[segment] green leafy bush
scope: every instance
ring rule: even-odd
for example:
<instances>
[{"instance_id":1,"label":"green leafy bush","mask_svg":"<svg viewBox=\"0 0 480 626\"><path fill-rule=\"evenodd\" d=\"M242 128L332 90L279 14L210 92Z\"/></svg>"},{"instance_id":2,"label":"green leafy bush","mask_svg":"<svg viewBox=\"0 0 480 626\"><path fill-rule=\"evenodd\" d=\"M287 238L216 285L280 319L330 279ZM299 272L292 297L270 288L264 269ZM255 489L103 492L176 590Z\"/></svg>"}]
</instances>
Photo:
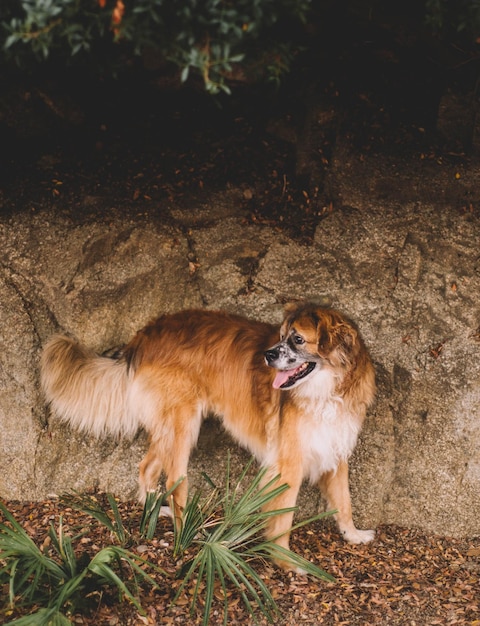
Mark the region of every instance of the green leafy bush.
<instances>
[{"instance_id":1,"label":"green leafy bush","mask_svg":"<svg viewBox=\"0 0 480 626\"><path fill-rule=\"evenodd\" d=\"M181 77L185 82L191 71L202 77L206 89L214 93L220 90L229 91L228 78L248 72L276 79L287 69L294 50L295 26L305 20L311 0L90 0L86 3L75 0L7 0L0 9L0 19L5 37L4 49L19 63L31 63L33 57L39 60L51 57L81 61L88 57L100 66L105 63L120 65L135 55L148 54L169 62L181 69Z\"/></svg>"},{"instance_id":2,"label":"green leafy bush","mask_svg":"<svg viewBox=\"0 0 480 626\"><path fill-rule=\"evenodd\" d=\"M174 603L189 584L193 585L191 615L195 613L199 594L203 593L205 605L202 625L208 626L215 590L224 598L224 618L227 619L228 602L227 583L231 583L240 595L249 614L254 618L254 606L258 607L266 618L273 623L278 613L277 606L267 586L252 565L274 557L291 563L292 569L300 570L320 579L332 581L333 577L299 555L281 548L271 541L261 540L261 536L269 517L276 516L292 509L277 510L262 512L261 508L289 487L285 484L278 486L278 476L265 484L266 469L261 470L246 488L242 489L242 483L246 478L250 465L247 466L235 485L231 485L228 462L226 483L223 492L215 487L208 499L202 501L199 494L194 495L187 503L180 527L175 528L174 556L185 560L178 574L183 581L175 596ZM327 513L299 523L296 528L331 514Z\"/></svg>"},{"instance_id":3,"label":"green leafy bush","mask_svg":"<svg viewBox=\"0 0 480 626\"><path fill-rule=\"evenodd\" d=\"M463 34L470 39L477 39L480 35L480 4L479 0L445 0L426 0L426 16L427 22L434 31L451 37L455 32Z\"/></svg>"},{"instance_id":4,"label":"green leafy bush","mask_svg":"<svg viewBox=\"0 0 480 626\"><path fill-rule=\"evenodd\" d=\"M49 541L46 548L40 549L1 502L0 509L8 523L0 523L0 584L8 585L10 606L21 606L29 614L8 623L17 626L71 626L68 615L73 613L84 603L85 598L92 589L100 589L105 586L113 586L139 610L143 612L134 590L124 580L126 567L133 576L135 588L139 579L157 588L155 580L142 568L146 565L158 573L165 574L161 569L130 551L115 545L108 546L100 550L91 558L84 554L77 558L73 548L75 539L64 532L63 521L61 516L57 532L52 524L48 533Z\"/></svg>"},{"instance_id":5,"label":"green leafy bush","mask_svg":"<svg viewBox=\"0 0 480 626\"><path fill-rule=\"evenodd\" d=\"M110 531L113 544L101 548L93 555L79 549L81 535L71 536L65 532L61 516L57 530L51 525L47 540L39 548L1 502L0 509L5 521L0 524L0 585L8 589L8 604L25 616L9 621L10 626L71 626L70 616L84 607L86 597L107 587L118 589L119 599L126 598L143 614L138 592L138 584L146 584L157 589L159 576L161 580L170 575L155 564L138 556L131 548L153 537L164 498L158 493L148 495L137 529L129 528L122 519L115 499L107 493L105 505L94 495L70 494L61 499L69 506L91 516ZM206 476L212 490L206 498L197 492L188 500L181 523L174 523L174 543L171 558L178 563L176 578L181 580L173 604L189 589L192 616L198 609L198 600L201 594L203 602L203 624L207 626L215 597L223 597L225 620L232 589L241 599L248 613L254 617L257 609L270 621L274 621L278 609L271 593L254 566L272 558L289 561L292 566L322 580L333 580L331 576L309 561L262 538L262 532L269 517L281 514L283 510L262 512L261 508L289 487L275 479L265 484L265 469L261 471L245 486L250 465L246 467L239 480L232 484L228 462L225 486L218 490ZM295 528L324 517L327 513L299 523Z\"/></svg>"}]
</instances>

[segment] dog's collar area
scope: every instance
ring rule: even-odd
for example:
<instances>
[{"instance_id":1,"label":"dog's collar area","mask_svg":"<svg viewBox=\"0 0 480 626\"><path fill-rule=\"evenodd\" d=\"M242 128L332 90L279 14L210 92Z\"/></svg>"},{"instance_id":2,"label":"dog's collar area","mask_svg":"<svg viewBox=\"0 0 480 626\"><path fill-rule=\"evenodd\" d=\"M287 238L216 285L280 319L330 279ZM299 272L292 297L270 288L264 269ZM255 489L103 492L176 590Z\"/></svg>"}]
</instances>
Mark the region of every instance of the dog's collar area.
<instances>
[{"instance_id":1,"label":"dog's collar area","mask_svg":"<svg viewBox=\"0 0 480 626\"><path fill-rule=\"evenodd\" d=\"M296 383L310 374L316 367L316 362L304 362L299 366L290 370L278 370L273 383L273 387L276 389L287 389L291 387Z\"/></svg>"}]
</instances>

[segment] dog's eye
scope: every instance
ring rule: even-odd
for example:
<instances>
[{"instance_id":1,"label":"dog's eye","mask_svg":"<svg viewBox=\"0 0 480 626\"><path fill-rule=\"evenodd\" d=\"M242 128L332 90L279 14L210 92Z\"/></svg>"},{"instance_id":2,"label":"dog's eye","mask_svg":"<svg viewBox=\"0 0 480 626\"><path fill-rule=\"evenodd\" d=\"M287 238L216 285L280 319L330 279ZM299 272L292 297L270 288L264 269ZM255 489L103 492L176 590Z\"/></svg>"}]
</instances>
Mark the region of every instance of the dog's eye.
<instances>
[{"instance_id":1,"label":"dog's eye","mask_svg":"<svg viewBox=\"0 0 480 626\"><path fill-rule=\"evenodd\" d=\"M305 341L303 337L297 334L296 334L294 335L293 336L293 342L297 345L301 345L305 343Z\"/></svg>"}]
</instances>

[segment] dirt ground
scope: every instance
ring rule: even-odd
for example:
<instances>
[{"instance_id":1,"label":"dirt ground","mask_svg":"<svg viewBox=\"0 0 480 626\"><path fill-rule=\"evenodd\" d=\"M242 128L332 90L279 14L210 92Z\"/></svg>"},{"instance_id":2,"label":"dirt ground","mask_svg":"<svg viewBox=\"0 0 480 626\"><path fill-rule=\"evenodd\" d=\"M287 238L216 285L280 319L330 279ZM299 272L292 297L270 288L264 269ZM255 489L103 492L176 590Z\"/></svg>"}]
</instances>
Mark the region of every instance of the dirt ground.
<instances>
[{"instance_id":1,"label":"dirt ground","mask_svg":"<svg viewBox=\"0 0 480 626\"><path fill-rule=\"evenodd\" d=\"M419 626L480 624L480 539L466 540L429 536L415 530L389 526L379 527L373 544L354 547L343 542L330 522L318 522L294 533L292 548L335 577L335 582L324 582L300 575L283 573L266 563L258 565L258 570L280 609L275 623L283 625L378 625ZM191 614L192 586L188 587L175 606L171 601L181 581L174 576L180 565L172 557L172 526L170 520L162 517L154 540L137 542L132 549L165 570L169 576L154 575L159 589L140 588L138 597L145 611L143 616L127 601L120 602L118 595L107 589L102 594L96 593L85 599L85 605L70 617L73 624L93 626L129 626L183 624L201 624L203 599L199 600ZM59 516L63 515L64 531L73 536L86 531L85 535L74 543L76 552L93 554L113 541L108 530L98 522L54 500L34 504L7 503L10 510L38 545L44 545L50 523L58 528ZM229 589L227 624L248 624L253 623L235 590ZM132 503L121 504L122 518L127 528L138 528L140 508ZM223 624L223 604L216 598L209 624ZM19 614L3 606L0 610L0 623L6 624ZM268 623L257 609L258 624Z\"/></svg>"}]
</instances>

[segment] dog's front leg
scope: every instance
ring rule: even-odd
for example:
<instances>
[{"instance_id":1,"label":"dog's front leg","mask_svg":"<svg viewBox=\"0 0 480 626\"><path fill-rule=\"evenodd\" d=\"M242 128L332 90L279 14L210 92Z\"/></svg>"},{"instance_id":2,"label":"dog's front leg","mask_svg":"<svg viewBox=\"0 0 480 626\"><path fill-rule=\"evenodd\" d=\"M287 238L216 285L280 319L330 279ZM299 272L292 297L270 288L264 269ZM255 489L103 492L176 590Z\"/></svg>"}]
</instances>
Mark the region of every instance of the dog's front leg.
<instances>
[{"instance_id":1,"label":"dog's front leg","mask_svg":"<svg viewBox=\"0 0 480 626\"><path fill-rule=\"evenodd\" d=\"M272 469L268 478L272 478L278 473L280 476L272 487L277 487L287 483L288 488L275 498L270 501L264 510L271 512L282 509L295 507L299 490L302 482L303 476L302 467L300 462L290 465L287 470L287 465L279 461L275 468L275 474ZM265 533L266 538L273 541L282 548L289 550L290 530L292 526L294 511L287 512L273 515L269 518ZM279 557L273 560L277 566L288 571L299 571L288 559Z\"/></svg>"},{"instance_id":2,"label":"dog's front leg","mask_svg":"<svg viewBox=\"0 0 480 626\"><path fill-rule=\"evenodd\" d=\"M375 536L375 530L360 530L356 528L353 522L348 473L348 464L346 461L340 463L336 470L324 474L319 481L321 490L327 501L330 510L337 510L335 518L342 536L351 544L367 543L373 540Z\"/></svg>"}]
</instances>

